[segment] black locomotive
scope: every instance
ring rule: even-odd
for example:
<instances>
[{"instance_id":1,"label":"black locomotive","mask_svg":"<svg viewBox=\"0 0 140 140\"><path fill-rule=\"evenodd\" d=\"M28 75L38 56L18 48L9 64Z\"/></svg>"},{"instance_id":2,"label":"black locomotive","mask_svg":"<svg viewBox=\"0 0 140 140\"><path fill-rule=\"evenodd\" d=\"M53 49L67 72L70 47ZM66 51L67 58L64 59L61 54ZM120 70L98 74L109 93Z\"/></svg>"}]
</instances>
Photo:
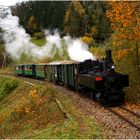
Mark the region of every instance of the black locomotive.
<instances>
[{"instance_id":1,"label":"black locomotive","mask_svg":"<svg viewBox=\"0 0 140 140\"><path fill-rule=\"evenodd\" d=\"M106 58L101 61L88 61L89 65L90 66L91 66L90 70L88 70L84 72L80 72L79 76L80 80L80 85L81 85L83 89L89 90L90 88L91 97L100 102L101 104L109 106L120 105L124 103L124 95L123 88L129 86L129 84L128 75L115 72L115 68L114 63L112 59L111 52L112 51L108 50L106 52Z\"/></svg>"},{"instance_id":2,"label":"black locomotive","mask_svg":"<svg viewBox=\"0 0 140 140\"><path fill-rule=\"evenodd\" d=\"M124 103L124 95L123 88L129 86L129 82L128 75L115 72L115 68L114 63L112 59L111 52L111 50L106 50L106 58L101 61L97 60L98 61L88 60L81 62L66 61L47 63L49 64L25 64L15 65L15 68L14 73L17 75L25 76L29 76L35 78L43 78L55 83L59 83L63 84L80 92L89 93L91 98L95 100L96 100L103 105L109 106L113 106L120 105Z\"/></svg>"}]
</instances>

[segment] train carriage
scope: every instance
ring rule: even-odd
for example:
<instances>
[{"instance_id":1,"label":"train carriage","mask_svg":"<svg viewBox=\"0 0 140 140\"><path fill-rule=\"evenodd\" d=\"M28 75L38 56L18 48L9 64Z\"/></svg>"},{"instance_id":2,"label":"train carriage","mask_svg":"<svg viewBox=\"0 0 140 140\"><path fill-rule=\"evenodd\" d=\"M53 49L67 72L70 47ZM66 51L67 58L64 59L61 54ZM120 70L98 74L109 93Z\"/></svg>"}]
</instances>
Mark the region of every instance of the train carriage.
<instances>
[{"instance_id":1,"label":"train carriage","mask_svg":"<svg viewBox=\"0 0 140 140\"><path fill-rule=\"evenodd\" d=\"M47 68L47 64L36 64L35 68L36 72L36 77L38 78L45 79L47 76L47 72L44 72L47 70L46 66Z\"/></svg>"},{"instance_id":2,"label":"train carriage","mask_svg":"<svg viewBox=\"0 0 140 140\"><path fill-rule=\"evenodd\" d=\"M24 73L23 69L24 65L19 64L15 64L17 65L14 65L14 74L17 75L24 75Z\"/></svg>"},{"instance_id":3,"label":"train carriage","mask_svg":"<svg viewBox=\"0 0 140 140\"><path fill-rule=\"evenodd\" d=\"M78 91L82 91L84 93L88 93L93 98L100 102L101 104L110 106L115 105L120 105L124 103L124 95L123 88L129 86L129 76L126 74L119 73L115 71L115 67L112 58L111 54L111 50L106 50L106 58L101 61L97 60L96 61L90 60L86 60L83 62L65 61L61 61L53 62L46 64L36 64L38 65L33 64L29 64L15 65L14 73L17 75L30 76L35 78L36 77L37 77L50 80L54 83L61 83L67 86L68 87L75 89Z\"/></svg>"},{"instance_id":4,"label":"train carriage","mask_svg":"<svg viewBox=\"0 0 140 140\"><path fill-rule=\"evenodd\" d=\"M62 61L61 64L61 70L62 82L66 85L70 87L75 88L75 73L74 69L75 65L76 62L72 61Z\"/></svg>"},{"instance_id":5,"label":"train carriage","mask_svg":"<svg viewBox=\"0 0 140 140\"><path fill-rule=\"evenodd\" d=\"M24 74L25 76L36 77L36 75L35 64L24 64L23 69Z\"/></svg>"},{"instance_id":6,"label":"train carriage","mask_svg":"<svg viewBox=\"0 0 140 140\"><path fill-rule=\"evenodd\" d=\"M53 63L49 63L48 62L46 71L47 75L47 80L48 78L50 82L51 81L55 83L57 83L61 81L61 77L60 74L61 76L60 69L61 71L60 64L59 62L51 62Z\"/></svg>"},{"instance_id":7,"label":"train carriage","mask_svg":"<svg viewBox=\"0 0 140 140\"><path fill-rule=\"evenodd\" d=\"M68 64L67 67L67 83L69 87L75 88L75 79L76 81L75 75L74 66L76 65L72 64Z\"/></svg>"}]
</instances>

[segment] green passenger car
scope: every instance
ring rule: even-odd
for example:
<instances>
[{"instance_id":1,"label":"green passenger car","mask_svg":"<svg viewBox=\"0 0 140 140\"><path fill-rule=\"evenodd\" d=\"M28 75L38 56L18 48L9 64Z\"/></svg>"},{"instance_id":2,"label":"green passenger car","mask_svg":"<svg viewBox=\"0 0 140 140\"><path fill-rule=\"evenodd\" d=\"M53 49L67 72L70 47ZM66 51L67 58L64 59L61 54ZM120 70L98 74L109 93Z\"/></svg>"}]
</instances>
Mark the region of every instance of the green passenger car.
<instances>
[{"instance_id":1,"label":"green passenger car","mask_svg":"<svg viewBox=\"0 0 140 140\"><path fill-rule=\"evenodd\" d=\"M17 64L15 65L14 66L14 74L17 75L23 75L24 73L23 69L23 65Z\"/></svg>"},{"instance_id":2,"label":"green passenger car","mask_svg":"<svg viewBox=\"0 0 140 140\"><path fill-rule=\"evenodd\" d=\"M47 74L48 73L44 71L46 71L47 64L37 64L36 67L35 71L36 69L36 77L39 78L45 79Z\"/></svg>"},{"instance_id":3,"label":"green passenger car","mask_svg":"<svg viewBox=\"0 0 140 140\"><path fill-rule=\"evenodd\" d=\"M61 70L62 70L61 74L62 78L62 82L70 87L75 88L76 81L75 83L75 81L77 76L75 72L75 67L76 69L75 65L76 63L72 61L63 61L63 64L61 64Z\"/></svg>"},{"instance_id":4,"label":"green passenger car","mask_svg":"<svg viewBox=\"0 0 140 140\"><path fill-rule=\"evenodd\" d=\"M29 76L34 77L36 76L35 65L36 64L25 64L23 68L24 74L25 76Z\"/></svg>"},{"instance_id":5,"label":"green passenger car","mask_svg":"<svg viewBox=\"0 0 140 140\"><path fill-rule=\"evenodd\" d=\"M67 66L66 65L68 64L61 64L62 74L62 83L63 83L67 85L68 85L67 76Z\"/></svg>"},{"instance_id":6,"label":"green passenger car","mask_svg":"<svg viewBox=\"0 0 140 140\"><path fill-rule=\"evenodd\" d=\"M48 80L54 82L55 81L54 72L54 65L48 65L47 68L48 66L48 71L47 78Z\"/></svg>"},{"instance_id":7,"label":"green passenger car","mask_svg":"<svg viewBox=\"0 0 140 140\"><path fill-rule=\"evenodd\" d=\"M75 76L76 77L74 69L74 64L68 64L67 67L67 82L69 87L75 87L75 78L76 80Z\"/></svg>"},{"instance_id":8,"label":"green passenger car","mask_svg":"<svg viewBox=\"0 0 140 140\"><path fill-rule=\"evenodd\" d=\"M61 77L60 74L61 76L60 62L51 62L53 63L49 63L47 66L47 71L46 69L47 73L46 71L47 75L47 79L48 79L53 82L56 83L60 82L61 81Z\"/></svg>"}]
</instances>

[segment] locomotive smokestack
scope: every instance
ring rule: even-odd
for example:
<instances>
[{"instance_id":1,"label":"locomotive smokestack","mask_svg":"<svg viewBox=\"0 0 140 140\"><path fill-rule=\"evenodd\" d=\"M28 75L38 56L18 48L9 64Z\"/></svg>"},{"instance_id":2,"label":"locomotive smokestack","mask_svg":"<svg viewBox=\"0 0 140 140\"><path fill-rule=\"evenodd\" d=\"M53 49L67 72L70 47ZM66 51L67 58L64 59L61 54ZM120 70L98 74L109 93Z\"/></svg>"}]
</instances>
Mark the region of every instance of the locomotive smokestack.
<instances>
[{"instance_id":1,"label":"locomotive smokestack","mask_svg":"<svg viewBox=\"0 0 140 140\"><path fill-rule=\"evenodd\" d=\"M111 50L106 50L106 59L108 60L112 60Z\"/></svg>"}]
</instances>

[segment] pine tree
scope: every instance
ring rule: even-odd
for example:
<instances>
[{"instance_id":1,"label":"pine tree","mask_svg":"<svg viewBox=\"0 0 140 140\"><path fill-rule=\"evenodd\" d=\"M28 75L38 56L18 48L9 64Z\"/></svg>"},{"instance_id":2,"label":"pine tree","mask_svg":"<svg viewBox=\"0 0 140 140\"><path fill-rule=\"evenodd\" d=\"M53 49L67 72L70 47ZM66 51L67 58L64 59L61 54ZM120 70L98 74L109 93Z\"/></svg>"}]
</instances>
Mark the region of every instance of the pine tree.
<instances>
[{"instance_id":1,"label":"pine tree","mask_svg":"<svg viewBox=\"0 0 140 140\"><path fill-rule=\"evenodd\" d=\"M85 13L85 11L83 7L80 2L76 1L72 1L69 6L65 14L64 23L64 32L69 33L71 36L76 37L77 37L81 35L81 30L82 30L81 26L81 22L83 17Z\"/></svg>"}]
</instances>

